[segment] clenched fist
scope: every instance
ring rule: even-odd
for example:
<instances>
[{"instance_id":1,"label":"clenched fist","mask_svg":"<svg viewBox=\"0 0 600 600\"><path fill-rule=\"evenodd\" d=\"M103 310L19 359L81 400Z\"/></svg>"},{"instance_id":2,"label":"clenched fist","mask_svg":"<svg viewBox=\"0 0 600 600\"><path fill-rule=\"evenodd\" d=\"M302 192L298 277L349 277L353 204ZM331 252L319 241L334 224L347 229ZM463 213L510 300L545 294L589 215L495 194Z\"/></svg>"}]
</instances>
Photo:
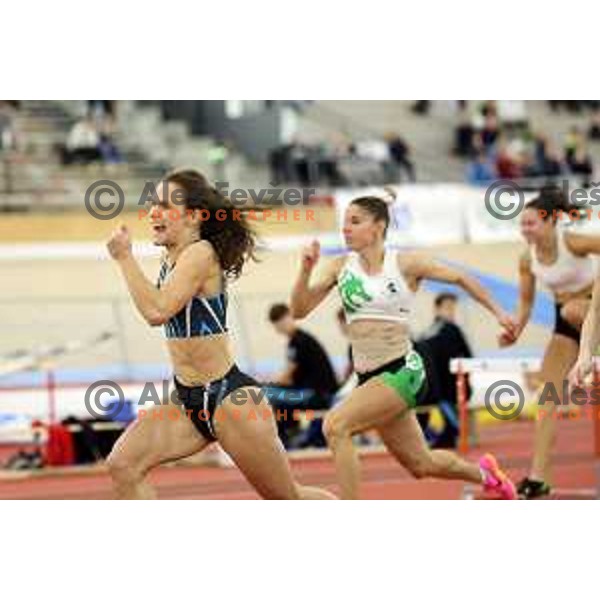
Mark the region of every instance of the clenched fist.
<instances>
[{"instance_id":1,"label":"clenched fist","mask_svg":"<svg viewBox=\"0 0 600 600\"><path fill-rule=\"evenodd\" d=\"M127 257L131 254L131 239L128 228L124 225L120 225L117 229L114 230L107 244L108 251L113 259L117 260L121 260Z\"/></svg>"},{"instance_id":2,"label":"clenched fist","mask_svg":"<svg viewBox=\"0 0 600 600\"><path fill-rule=\"evenodd\" d=\"M320 257L320 246L319 242L315 240L308 246L303 249L302 256L302 269L307 272L311 272L317 263Z\"/></svg>"}]
</instances>

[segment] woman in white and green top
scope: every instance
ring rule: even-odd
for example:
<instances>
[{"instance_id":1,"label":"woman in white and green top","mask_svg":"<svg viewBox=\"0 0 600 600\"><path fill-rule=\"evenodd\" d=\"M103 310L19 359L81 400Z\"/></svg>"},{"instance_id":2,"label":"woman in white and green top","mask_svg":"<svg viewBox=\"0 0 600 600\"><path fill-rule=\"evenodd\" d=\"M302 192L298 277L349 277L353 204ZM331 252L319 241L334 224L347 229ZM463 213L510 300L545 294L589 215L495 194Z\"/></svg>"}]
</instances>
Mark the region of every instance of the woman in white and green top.
<instances>
[{"instance_id":1,"label":"woman in white and green top","mask_svg":"<svg viewBox=\"0 0 600 600\"><path fill-rule=\"evenodd\" d=\"M348 398L328 413L324 423L324 432L333 454L342 497L348 499L359 497L359 467L351 436L370 429L376 429L385 445L395 458L417 478L430 477L461 480L483 484L485 488L496 490L501 498L512 499L516 497L513 484L499 468L493 456L485 454L478 465L464 460L454 453L441 450L429 451L413 410L426 389L426 374L422 358L411 346L409 327L413 311L413 297L421 281L426 279L452 283L460 286L478 302L491 312L505 331L511 332L516 325L476 280L457 270L411 253L397 253L384 249L384 240L390 219L388 205L384 199L374 196L353 199L345 213L343 233L350 254L333 260L316 281L311 281L313 270L319 259L320 250L317 241L304 250L300 272L294 287L290 304L295 317L304 318L337 286L346 315L355 369L360 383Z\"/></svg>"}]
</instances>

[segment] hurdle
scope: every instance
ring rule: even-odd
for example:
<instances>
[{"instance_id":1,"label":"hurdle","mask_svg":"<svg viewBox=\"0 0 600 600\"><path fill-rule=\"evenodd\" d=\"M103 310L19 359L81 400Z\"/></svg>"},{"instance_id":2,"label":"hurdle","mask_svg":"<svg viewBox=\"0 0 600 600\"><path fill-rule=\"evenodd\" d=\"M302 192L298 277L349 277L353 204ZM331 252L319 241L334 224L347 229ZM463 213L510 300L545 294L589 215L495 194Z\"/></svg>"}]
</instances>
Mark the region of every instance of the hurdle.
<instances>
[{"instance_id":1,"label":"hurdle","mask_svg":"<svg viewBox=\"0 0 600 600\"><path fill-rule=\"evenodd\" d=\"M103 331L90 337L79 340L73 340L60 344L41 348L35 351L24 354L0 364L0 379L19 373L29 371L39 371L45 374L45 385L47 393L48 405L47 417L50 425L56 424L57 418L56 393L57 386L55 369L58 361L68 356L91 347L94 347L115 337L115 333L111 331Z\"/></svg>"},{"instance_id":2,"label":"hurdle","mask_svg":"<svg viewBox=\"0 0 600 600\"><path fill-rule=\"evenodd\" d=\"M459 417L459 452L464 456L470 451L470 412L485 409L485 407L469 407L467 393L467 375L475 373L488 373L492 374L511 373L517 373L526 374L539 372L541 368L541 360L537 358L497 359L458 358L450 360L450 370L456 377L457 396ZM593 490L587 490L579 496L593 499L600 499L600 406L592 404L593 434L593 455L595 486ZM595 357L593 368L593 387L600 387L600 357ZM465 486L463 493L464 498L472 499L475 495L472 486ZM566 493L572 496L577 494L570 491Z\"/></svg>"}]
</instances>

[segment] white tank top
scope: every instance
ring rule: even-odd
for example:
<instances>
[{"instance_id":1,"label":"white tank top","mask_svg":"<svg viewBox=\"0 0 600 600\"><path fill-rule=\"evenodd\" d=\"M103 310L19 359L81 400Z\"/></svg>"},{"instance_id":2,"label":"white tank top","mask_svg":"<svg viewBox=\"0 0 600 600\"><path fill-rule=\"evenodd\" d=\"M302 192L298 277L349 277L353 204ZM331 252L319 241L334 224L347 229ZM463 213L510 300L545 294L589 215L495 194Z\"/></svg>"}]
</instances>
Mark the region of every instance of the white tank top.
<instances>
[{"instance_id":1,"label":"white tank top","mask_svg":"<svg viewBox=\"0 0 600 600\"><path fill-rule=\"evenodd\" d=\"M555 293L578 292L590 286L594 279L594 261L590 256L580 257L573 254L568 248L564 239L564 231L557 227L557 259L552 265L541 264L536 256L534 248L530 248L531 270L538 280Z\"/></svg>"},{"instance_id":2,"label":"white tank top","mask_svg":"<svg viewBox=\"0 0 600 600\"><path fill-rule=\"evenodd\" d=\"M358 254L352 252L338 276L337 285L348 323L361 319L374 319L408 323L413 313L414 294L409 288L398 266L396 252L386 251L382 271L376 275L368 275L361 266Z\"/></svg>"}]
</instances>

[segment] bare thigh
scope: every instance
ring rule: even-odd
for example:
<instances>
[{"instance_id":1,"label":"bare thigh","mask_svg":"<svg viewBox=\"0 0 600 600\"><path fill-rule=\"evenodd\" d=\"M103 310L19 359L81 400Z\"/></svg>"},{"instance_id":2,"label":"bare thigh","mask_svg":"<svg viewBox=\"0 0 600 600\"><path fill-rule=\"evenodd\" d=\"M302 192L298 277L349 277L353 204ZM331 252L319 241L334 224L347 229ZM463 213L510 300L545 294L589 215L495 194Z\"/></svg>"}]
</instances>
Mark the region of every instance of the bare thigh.
<instances>
[{"instance_id":1,"label":"bare thigh","mask_svg":"<svg viewBox=\"0 0 600 600\"><path fill-rule=\"evenodd\" d=\"M285 450L278 436L274 417L270 406L264 400L257 406L250 398L242 406L231 403L231 395L226 397L216 413L213 421L219 442L255 490L265 499L295 499L299 497L298 491L293 478ZM242 389L249 398L261 393L259 388L245 387L235 391L238 395Z\"/></svg>"},{"instance_id":2,"label":"bare thigh","mask_svg":"<svg viewBox=\"0 0 600 600\"><path fill-rule=\"evenodd\" d=\"M590 305L590 299L573 299L564 304L561 309L561 315L566 321L577 329L581 329Z\"/></svg>"},{"instance_id":3,"label":"bare thigh","mask_svg":"<svg viewBox=\"0 0 600 600\"><path fill-rule=\"evenodd\" d=\"M353 435L378 426L402 415L408 408L407 403L392 389L376 379L372 379L352 391L349 397L336 406L327 414L325 427L334 428L339 427Z\"/></svg>"},{"instance_id":4,"label":"bare thigh","mask_svg":"<svg viewBox=\"0 0 600 600\"><path fill-rule=\"evenodd\" d=\"M127 429L117 441L108 459L109 463L119 463L144 474L151 469L160 464L189 456L202 450L211 443L199 433L181 408L175 405L150 408L144 416L139 418L131 425Z\"/></svg>"},{"instance_id":5,"label":"bare thigh","mask_svg":"<svg viewBox=\"0 0 600 600\"><path fill-rule=\"evenodd\" d=\"M430 452L414 411L407 411L402 417L387 423L377 428L382 440L386 447L397 460L404 466L410 469L427 458Z\"/></svg>"},{"instance_id":6,"label":"bare thigh","mask_svg":"<svg viewBox=\"0 0 600 600\"><path fill-rule=\"evenodd\" d=\"M562 390L562 385L568 373L577 359L579 348L575 341L565 336L554 334L546 348L542 362L541 370L539 374L539 384L551 383L556 387L556 391L560 398Z\"/></svg>"}]
</instances>

